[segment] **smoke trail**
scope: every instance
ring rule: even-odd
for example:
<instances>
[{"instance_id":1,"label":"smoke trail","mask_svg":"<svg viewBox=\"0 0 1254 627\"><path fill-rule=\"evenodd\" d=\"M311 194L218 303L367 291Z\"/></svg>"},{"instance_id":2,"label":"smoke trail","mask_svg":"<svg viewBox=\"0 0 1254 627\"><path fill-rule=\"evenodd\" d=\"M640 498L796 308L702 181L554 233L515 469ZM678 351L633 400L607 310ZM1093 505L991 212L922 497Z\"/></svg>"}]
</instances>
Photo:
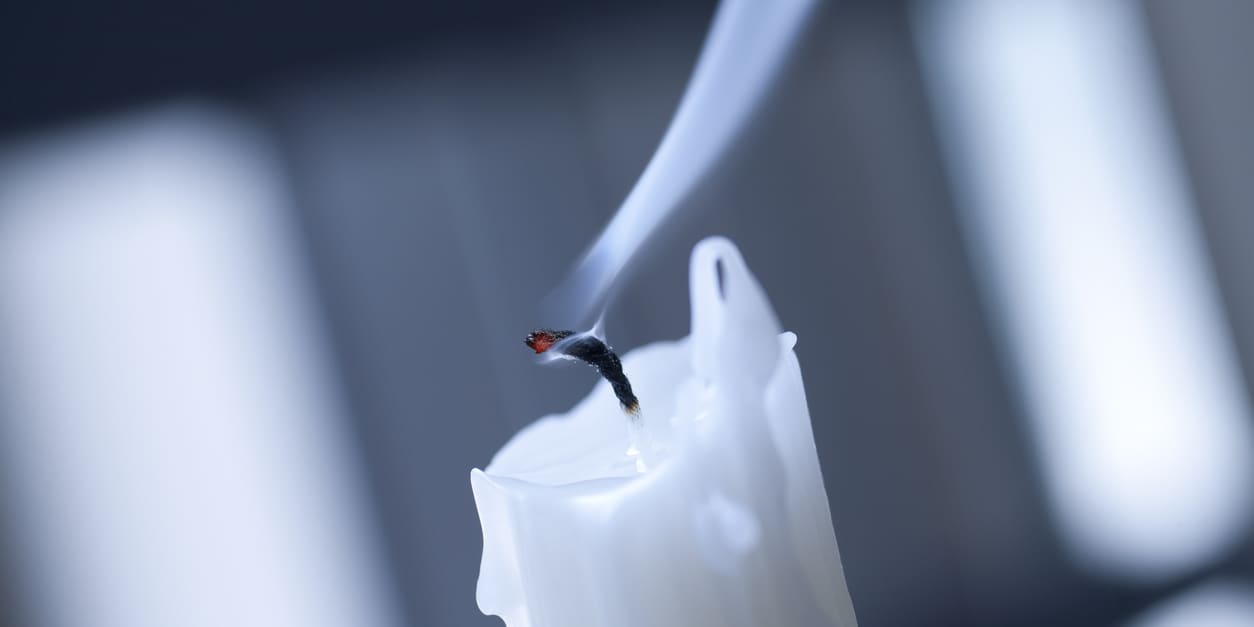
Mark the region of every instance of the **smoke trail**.
<instances>
[{"instance_id":1,"label":"smoke trail","mask_svg":"<svg viewBox=\"0 0 1254 627\"><path fill-rule=\"evenodd\" d=\"M816 0L722 0L694 72L677 111L658 148L634 188L570 277L551 295L547 304L555 316L578 316L581 322L605 298L618 275L645 241L683 199L735 137L769 85Z\"/></svg>"}]
</instances>

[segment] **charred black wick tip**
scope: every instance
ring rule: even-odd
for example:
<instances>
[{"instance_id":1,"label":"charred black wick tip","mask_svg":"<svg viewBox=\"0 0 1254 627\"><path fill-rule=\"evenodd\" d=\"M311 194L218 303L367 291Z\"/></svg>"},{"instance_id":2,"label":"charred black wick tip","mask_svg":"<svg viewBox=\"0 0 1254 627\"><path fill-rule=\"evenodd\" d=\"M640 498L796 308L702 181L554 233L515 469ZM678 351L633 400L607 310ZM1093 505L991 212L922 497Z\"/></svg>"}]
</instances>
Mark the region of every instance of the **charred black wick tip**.
<instances>
[{"instance_id":1,"label":"charred black wick tip","mask_svg":"<svg viewBox=\"0 0 1254 627\"><path fill-rule=\"evenodd\" d=\"M639 403L626 376L623 371L620 359L604 342L589 334L575 339L560 349L563 354L580 360L595 368L601 376L610 383L616 396L624 410L633 416L639 414ZM554 343L572 336L574 332L539 329L528 336L526 343L534 349L536 341L550 340Z\"/></svg>"}]
</instances>

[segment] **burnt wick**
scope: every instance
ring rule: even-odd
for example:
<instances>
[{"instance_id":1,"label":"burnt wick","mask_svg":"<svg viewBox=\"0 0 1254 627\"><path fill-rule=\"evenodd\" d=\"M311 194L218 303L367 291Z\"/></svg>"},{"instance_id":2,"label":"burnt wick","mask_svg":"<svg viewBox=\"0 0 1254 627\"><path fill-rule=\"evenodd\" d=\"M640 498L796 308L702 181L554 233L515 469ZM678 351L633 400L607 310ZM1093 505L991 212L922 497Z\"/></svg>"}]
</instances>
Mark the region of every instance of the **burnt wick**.
<instances>
[{"instance_id":1,"label":"burnt wick","mask_svg":"<svg viewBox=\"0 0 1254 627\"><path fill-rule=\"evenodd\" d=\"M578 334L573 331L562 330L538 329L528 334L523 342L538 354L549 353L582 361L595 368L602 377L609 382L624 411L634 417L639 417L639 403L623 370L619 357L601 340L590 334Z\"/></svg>"}]
</instances>

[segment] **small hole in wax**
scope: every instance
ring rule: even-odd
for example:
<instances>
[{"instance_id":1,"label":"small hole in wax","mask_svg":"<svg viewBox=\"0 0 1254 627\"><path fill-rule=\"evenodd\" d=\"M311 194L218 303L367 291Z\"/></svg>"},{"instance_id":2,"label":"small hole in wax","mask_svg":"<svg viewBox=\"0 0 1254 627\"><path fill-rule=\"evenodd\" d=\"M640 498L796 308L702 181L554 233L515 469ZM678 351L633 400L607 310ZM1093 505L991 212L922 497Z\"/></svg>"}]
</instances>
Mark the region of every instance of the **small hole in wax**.
<instances>
[{"instance_id":1,"label":"small hole in wax","mask_svg":"<svg viewBox=\"0 0 1254 627\"><path fill-rule=\"evenodd\" d=\"M715 261L715 269L716 279L719 291L720 299L726 300L725 273L723 262L720 258Z\"/></svg>"}]
</instances>

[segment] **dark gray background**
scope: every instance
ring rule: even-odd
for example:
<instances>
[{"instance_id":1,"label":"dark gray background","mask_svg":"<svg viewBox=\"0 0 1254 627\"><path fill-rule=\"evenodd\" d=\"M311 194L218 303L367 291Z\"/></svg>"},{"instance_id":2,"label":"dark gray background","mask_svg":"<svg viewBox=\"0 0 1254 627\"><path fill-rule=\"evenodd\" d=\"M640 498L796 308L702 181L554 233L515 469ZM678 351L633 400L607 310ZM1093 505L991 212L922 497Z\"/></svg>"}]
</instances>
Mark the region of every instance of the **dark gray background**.
<instances>
[{"instance_id":1,"label":"dark gray background","mask_svg":"<svg viewBox=\"0 0 1254 627\"><path fill-rule=\"evenodd\" d=\"M296 199L292 225L300 231L351 414L394 589L411 625L493 625L473 604L481 537L467 479L514 431L542 414L565 410L593 384L585 369L537 369L520 342L527 329L544 324L537 307L611 215L645 165L679 99L714 7L711 2L476 2L402 6L373 3L337 9L286 2L249 8L169 6L154 2L122 7L7 4L0 12L0 135L13 137L186 92L215 98L256 117L272 132ZM686 260L693 242L710 233L733 237L771 297L786 328L795 330L835 525L859 621L864 626L1108 625L1212 572L1251 573L1249 546L1209 569L1159 587L1129 588L1091 580L1064 562L1045 506L1017 402L979 299L935 140L904 3L849 1L823 6L759 116L646 253L608 315L609 338L621 350L687 333ZM1170 105L1243 362L1254 354L1254 291L1249 286L1253 149L1252 5L1240 2L1163 2L1146 4ZM5 604L16 624L20 599Z\"/></svg>"}]
</instances>

